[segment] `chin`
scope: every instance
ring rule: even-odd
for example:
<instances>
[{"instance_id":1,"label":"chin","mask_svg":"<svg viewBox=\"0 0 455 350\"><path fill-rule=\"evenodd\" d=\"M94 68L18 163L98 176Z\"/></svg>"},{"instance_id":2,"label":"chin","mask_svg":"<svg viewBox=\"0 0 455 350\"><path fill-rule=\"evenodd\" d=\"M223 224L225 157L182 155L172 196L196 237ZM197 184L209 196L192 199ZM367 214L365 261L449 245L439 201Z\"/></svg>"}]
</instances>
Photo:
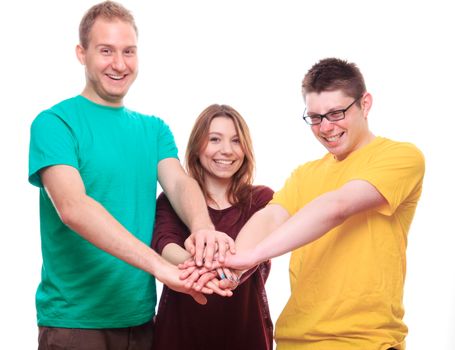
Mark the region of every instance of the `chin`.
<instances>
[{"instance_id":1,"label":"chin","mask_svg":"<svg viewBox=\"0 0 455 350\"><path fill-rule=\"evenodd\" d=\"M110 100L114 102L121 102L126 95L126 93L123 93L119 94L112 94L108 95Z\"/></svg>"}]
</instances>

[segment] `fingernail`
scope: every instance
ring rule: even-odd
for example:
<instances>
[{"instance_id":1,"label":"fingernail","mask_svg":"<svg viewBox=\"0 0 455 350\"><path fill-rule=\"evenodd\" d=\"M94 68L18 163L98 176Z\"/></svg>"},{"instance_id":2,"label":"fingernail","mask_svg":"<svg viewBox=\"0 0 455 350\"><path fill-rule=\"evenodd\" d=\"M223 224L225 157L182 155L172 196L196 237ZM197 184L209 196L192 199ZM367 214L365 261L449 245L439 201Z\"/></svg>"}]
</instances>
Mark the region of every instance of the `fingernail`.
<instances>
[{"instance_id":1,"label":"fingernail","mask_svg":"<svg viewBox=\"0 0 455 350\"><path fill-rule=\"evenodd\" d=\"M226 279L226 277L224 273L221 273L221 276L220 276L222 280Z\"/></svg>"}]
</instances>

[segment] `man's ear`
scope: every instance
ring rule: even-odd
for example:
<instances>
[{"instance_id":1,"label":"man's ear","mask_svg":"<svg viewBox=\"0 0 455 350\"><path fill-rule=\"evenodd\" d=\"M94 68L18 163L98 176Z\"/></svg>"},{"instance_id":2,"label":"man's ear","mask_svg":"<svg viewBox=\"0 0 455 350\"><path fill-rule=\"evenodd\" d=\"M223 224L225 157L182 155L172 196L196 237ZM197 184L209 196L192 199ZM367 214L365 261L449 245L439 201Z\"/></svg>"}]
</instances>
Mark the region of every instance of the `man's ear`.
<instances>
[{"instance_id":1,"label":"man's ear","mask_svg":"<svg viewBox=\"0 0 455 350\"><path fill-rule=\"evenodd\" d=\"M371 94L367 92L366 92L362 98L361 101L361 106L364 112L365 119L367 117L370 110L372 106L373 100L373 98Z\"/></svg>"},{"instance_id":2,"label":"man's ear","mask_svg":"<svg viewBox=\"0 0 455 350\"><path fill-rule=\"evenodd\" d=\"M75 49L77 58L78 58L79 62L83 65L85 65L85 49L79 44L78 44Z\"/></svg>"}]
</instances>

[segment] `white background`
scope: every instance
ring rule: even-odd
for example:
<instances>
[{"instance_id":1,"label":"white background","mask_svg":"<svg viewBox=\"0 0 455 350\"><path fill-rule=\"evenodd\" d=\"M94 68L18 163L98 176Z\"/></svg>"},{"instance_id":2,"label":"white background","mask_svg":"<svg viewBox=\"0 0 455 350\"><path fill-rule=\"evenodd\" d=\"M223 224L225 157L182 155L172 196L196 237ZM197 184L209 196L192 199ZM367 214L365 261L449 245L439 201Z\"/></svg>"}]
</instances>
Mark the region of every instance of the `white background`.
<instances>
[{"instance_id":1,"label":"white background","mask_svg":"<svg viewBox=\"0 0 455 350\"><path fill-rule=\"evenodd\" d=\"M232 105L245 117L251 129L257 158L256 184L267 184L277 191L293 168L300 163L322 156L325 151L313 137L301 118L304 106L300 91L301 80L310 66L322 57L335 56L356 62L364 74L368 90L373 94L374 104L370 116L370 127L376 135L415 143L425 154L427 167L423 194L409 235L408 256L408 271L405 289L406 321L409 327L408 349L455 349L455 252L453 248L454 173L453 169L454 97L453 11L449 9L449 1L270 1L200 1L126 1L122 3L135 14L139 29L140 73L125 102L129 108L162 117L172 127L182 158L189 131L197 115L210 103L224 103ZM1 214L1 278L0 297L2 349L36 349L34 294L39 278L41 260L38 215L38 190L27 183L29 124L38 113L63 99L80 93L84 85L84 73L74 54L79 22L83 14L95 1L27 0L3 4L0 16L1 54L0 96L3 108L0 131L2 201ZM288 255L274 260L272 274L268 282L268 294L273 320L277 318L289 295L287 268ZM18 345L4 346L13 338L20 340Z\"/></svg>"}]
</instances>

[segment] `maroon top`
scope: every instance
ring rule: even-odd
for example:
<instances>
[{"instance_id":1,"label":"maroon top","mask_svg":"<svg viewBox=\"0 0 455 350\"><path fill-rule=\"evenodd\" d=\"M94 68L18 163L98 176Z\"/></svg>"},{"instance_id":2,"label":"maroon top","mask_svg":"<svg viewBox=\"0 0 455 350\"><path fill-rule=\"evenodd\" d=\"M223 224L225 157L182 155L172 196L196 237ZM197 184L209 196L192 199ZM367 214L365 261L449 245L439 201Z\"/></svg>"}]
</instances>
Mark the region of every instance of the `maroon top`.
<instances>
[{"instance_id":1,"label":"maroon top","mask_svg":"<svg viewBox=\"0 0 455 350\"><path fill-rule=\"evenodd\" d=\"M164 285L158 309L152 349L173 350L229 350L239 350L244 349L253 350L273 350L273 324L270 316L265 288L265 282L270 271L271 263L268 261L259 265L251 275L235 289L232 297L223 297L216 295L207 295L208 303L204 305L199 305L188 295L176 292ZM273 192L270 188L263 186L252 186L251 203L244 207L234 206L221 210L209 209L210 216L215 226L216 230L224 232L234 239L242 227L253 214L265 206L273 196ZM175 243L183 247L184 240L189 236L189 230L175 213L165 195L161 194L157 201L155 230L154 230L152 246L160 255L165 246L170 243Z\"/></svg>"}]
</instances>

